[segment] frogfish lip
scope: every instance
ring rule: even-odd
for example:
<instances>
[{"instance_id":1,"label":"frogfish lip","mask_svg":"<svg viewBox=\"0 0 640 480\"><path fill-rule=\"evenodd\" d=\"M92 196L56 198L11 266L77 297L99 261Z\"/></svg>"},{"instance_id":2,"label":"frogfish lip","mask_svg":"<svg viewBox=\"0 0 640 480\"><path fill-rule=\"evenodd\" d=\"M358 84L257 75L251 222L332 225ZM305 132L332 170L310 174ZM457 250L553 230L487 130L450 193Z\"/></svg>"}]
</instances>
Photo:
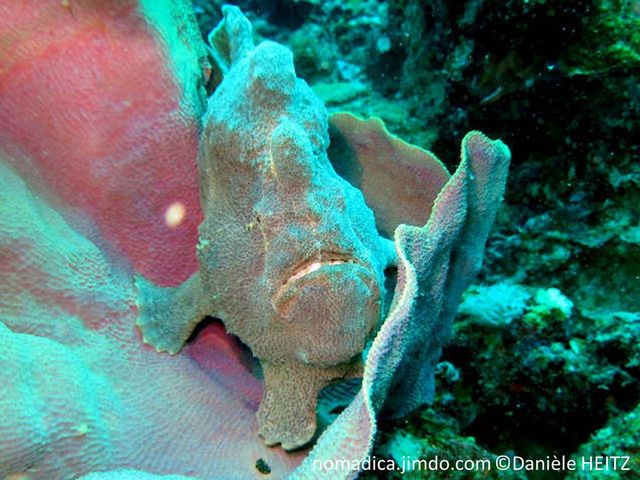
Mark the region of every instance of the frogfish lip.
<instances>
[{"instance_id":1,"label":"frogfish lip","mask_svg":"<svg viewBox=\"0 0 640 480\"><path fill-rule=\"evenodd\" d=\"M297 287L301 287L306 281L310 281L329 268L337 268L342 266L351 265L362 267L365 266L353 256L339 252L323 251L316 255L301 262L291 269L282 284L279 288L274 297L274 304L277 306L284 299L290 296L291 292Z\"/></svg>"}]
</instances>

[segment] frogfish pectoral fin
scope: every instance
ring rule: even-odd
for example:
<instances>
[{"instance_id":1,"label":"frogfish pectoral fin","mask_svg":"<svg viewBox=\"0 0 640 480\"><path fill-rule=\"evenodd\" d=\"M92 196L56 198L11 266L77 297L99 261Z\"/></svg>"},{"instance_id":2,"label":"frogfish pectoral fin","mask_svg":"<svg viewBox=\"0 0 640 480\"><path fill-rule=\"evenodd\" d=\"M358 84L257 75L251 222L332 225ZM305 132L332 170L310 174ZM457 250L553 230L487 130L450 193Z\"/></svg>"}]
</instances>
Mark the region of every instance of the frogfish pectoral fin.
<instances>
[{"instance_id":1,"label":"frogfish pectoral fin","mask_svg":"<svg viewBox=\"0 0 640 480\"><path fill-rule=\"evenodd\" d=\"M206 308L203 304L199 272L177 287L160 287L141 276L136 276L135 281L138 293L137 300L138 313L137 324L141 331L143 341L152 346L159 352L166 352L174 355L180 351L197 325L207 313Z\"/></svg>"}]
</instances>

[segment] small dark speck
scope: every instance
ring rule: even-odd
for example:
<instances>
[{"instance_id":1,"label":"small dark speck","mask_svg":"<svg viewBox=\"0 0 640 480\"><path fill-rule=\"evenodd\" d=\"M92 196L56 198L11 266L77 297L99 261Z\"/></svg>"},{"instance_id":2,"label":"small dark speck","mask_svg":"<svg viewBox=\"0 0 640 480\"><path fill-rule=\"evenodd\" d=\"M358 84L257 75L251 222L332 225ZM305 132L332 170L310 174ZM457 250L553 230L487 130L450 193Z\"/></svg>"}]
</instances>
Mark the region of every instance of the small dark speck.
<instances>
[{"instance_id":1,"label":"small dark speck","mask_svg":"<svg viewBox=\"0 0 640 480\"><path fill-rule=\"evenodd\" d=\"M267 463L261 458L259 458L256 462L255 467L261 474L266 475L270 474L271 473L271 469Z\"/></svg>"},{"instance_id":2,"label":"small dark speck","mask_svg":"<svg viewBox=\"0 0 640 480\"><path fill-rule=\"evenodd\" d=\"M337 415L341 413L344 409L346 407L340 406L332 408L329 413L333 415Z\"/></svg>"}]
</instances>

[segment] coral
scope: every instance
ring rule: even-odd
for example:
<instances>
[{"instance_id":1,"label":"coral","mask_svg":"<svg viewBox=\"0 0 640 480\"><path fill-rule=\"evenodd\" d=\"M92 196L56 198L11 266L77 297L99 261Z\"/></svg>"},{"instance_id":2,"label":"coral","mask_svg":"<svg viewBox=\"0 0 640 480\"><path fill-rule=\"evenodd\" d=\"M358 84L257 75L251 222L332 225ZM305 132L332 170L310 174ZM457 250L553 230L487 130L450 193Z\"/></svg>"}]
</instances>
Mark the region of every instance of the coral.
<instances>
[{"instance_id":1,"label":"coral","mask_svg":"<svg viewBox=\"0 0 640 480\"><path fill-rule=\"evenodd\" d=\"M640 65L640 9L636 0L607 0L600 2L595 2L594 8L595 12L584 23L584 32L581 40L571 46L561 60L561 67L571 75L587 75L600 74L611 71L627 69L637 69Z\"/></svg>"},{"instance_id":2,"label":"coral","mask_svg":"<svg viewBox=\"0 0 640 480\"><path fill-rule=\"evenodd\" d=\"M531 296L524 288L518 285L502 284L495 285L478 287L467 292L463 302L460 306L459 311L462 314L471 316L472 321L478 324L488 326L501 327L508 326L513 320L523 317L527 302Z\"/></svg>"},{"instance_id":3,"label":"coral","mask_svg":"<svg viewBox=\"0 0 640 480\"><path fill-rule=\"evenodd\" d=\"M516 286L532 294L521 315L498 328L478 322L473 316L463 317L454 326L454 339L446 349L442 358L459 369L459 379L447 379L445 375L449 368L440 374L437 400L433 409L457 419L459 435L473 435L478 443L495 452L511 449L525 458L553 452L570 456L611 416L626 415L640 400L640 357L637 346L640 333L637 313L596 311L583 309L557 289ZM602 433L600 444L605 444ZM615 433L610 441L615 444Z\"/></svg>"},{"instance_id":4,"label":"coral","mask_svg":"<svg viewBox=\"0 0 640 480\"><path fill-rule=\"evenodd\" d=\"M532 294L522 315L500 328L480 324L472 317L463 316L455 323L452 342L446 348L436 373L437 391L434 404L386 427L372 453L380 458L393 457L394 438L410 437L414 449L420 450L423 458L490 458L494 455L514 453L525 458L541 458L554 454L581 460L581 456L630 455L631 472L637 472L638 450L638 402L640 395L638 313L625 312L587 311L575 304L567 318L566 312L552 306L566 306L568 298L558 291L551 293L551 297L562 301L549 302L548 289L513 285ZM611 471L600 473L626 479L630 472ZM438 478L437 474L415 472L415 478ZM570 472L570 478L586 478L589 472ZM467 478L469 472L458 472L451 478ZM504 472L516 476L524 472Z\"/></svg>"},{"instance_id":5,"label":"coral","mask_svg":"<svg viewBox=\"0 0 640 480\"><path fill-rule=\"evenodd\" d=\"M581 463L583 458L593 458L595 463L595 458L609 457L610 468L602 468L598 477L605 479L611 479L632 478L640 473L640 403L635 409L612 418L604 427L595 432L587 442L580 446L573 459ZM588 469L572 471L567 476L567 480L587 479L592 475ZM613 461L617 456L618 464L617 468L613 468ZM629 457L627 461L624 457Z\"/></svg>"},{"instance_id":6,"label":"coral","mask_svg":"<svg viewBox=\"0 0 640 480\"><path fill-rule=\"evenodd\" d=\"M573 302L568 298L557 288L551 288L547 289L541 289L536 292L534 299L534 303L528 310L524 318L525 322L542 328L546 327L549 323L556 322L561 323L570 318L573 308Z\"/></svg>"},{"instance_id":7,"label":"coral","mask_svg":"<svg viewBox=\"0 0 640 480\"><path fill-rule=\"evenodd\" d=\"M396 469L385 473L385 477L394 480L406 479L415 480L421 479L436 480L443 477L442 462L453 462L459 459L488 460L495 462L496 454L486 450L471 437L460 433L457 423L437 408L432 407L413 414L403 422L403 429L390 432L383 432L379 444L374 451L376 458L393 459ZM526 473L521 471L492 469L489 478L518 480L527 478ZM470 471L451 469L447 471L446 479L465 480L470 478ZM372 480L380 478L377 472L364 472L359 478L366 480ZM423 465L413 463L418 459L431 464ZM433 468L434 459L441 467ZM474 472L477 476L481 468L476 468ZM488 472L484 467L484 473Z\"/></svg>"}]
</instances>

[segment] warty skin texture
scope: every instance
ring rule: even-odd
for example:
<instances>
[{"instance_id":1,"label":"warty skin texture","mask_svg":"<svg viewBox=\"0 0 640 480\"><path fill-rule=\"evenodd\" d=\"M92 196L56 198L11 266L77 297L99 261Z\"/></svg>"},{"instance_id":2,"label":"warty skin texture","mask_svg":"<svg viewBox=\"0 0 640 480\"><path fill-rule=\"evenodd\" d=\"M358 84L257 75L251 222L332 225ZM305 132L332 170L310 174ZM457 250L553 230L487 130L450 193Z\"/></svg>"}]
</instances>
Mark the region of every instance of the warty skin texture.
<instances>
[{"instance_id":1,"label":"warty skin texture","mask_svg":"<svg viewBox=\"0 0 640 480\"><path fill-rule=\"evenodd\" d=\"M407 144L389 134L379 120L365 121L344 113L331 117L333 136L331 154L328 158L327 113L303 81L296 78L290 51L274 43L253 44L250 24L236 7L225 7L223 23L209 37L212 53L223 79L211 97L205 117L198 164L203 215L197 249L200 271L178 288L160 288L139 277L139 324L145 341L160 351L177 353L202 319L208 315L222 319L227 329L246 343L263 367L265 388L258 414L259 431L268 446L280 443L288 451L304 445L315 435L316 393L330 382L364 374L363 388L339 420L320 438L311 458L351 458L367 454L375 433L376 415L383 407L400 416L432 398L434 366L448 337L459 299L480 268L484 245L503 193L510 155L505 145L472 131L463 139L461 164L452 176L433 154ZM385 269L398 265L397 277L391 303L385 306ZM362 370L361 358L365 345L378 329ZM363 442L344 447L356 437Z\"/></svg>"},{"instance_id":2,"label":"warty skin texture","mask_svg":"<svg viewBox=\"0 0 640 480\"><path fill-rule=\"evenodd\" d=\"M260 361L264 373L265 391L258 413L260 432L269 446L281 443L286 450L305 445L316 432L316 398L319 391L333 381L362 373L361 355L365 344L384 313L384 270L395 263L394 244L377 233L373 212L366 205L362 193L336 173L327 156L328 130L326 110L303 80L296 78L290 51L270 41L254 47L249 23L236 8L224 7L225 19L213 36L213 43L229 44L228 71L210 99L204 122L199 159L201 202L204 215L197 248L199 272L180 288L158 291L141 281L140 324L146 340L161 351L176 353L205 314L222 319L228 331L238 336ZM167 307L174 315L167 317Z\"/></svg>"}]
</instances>

